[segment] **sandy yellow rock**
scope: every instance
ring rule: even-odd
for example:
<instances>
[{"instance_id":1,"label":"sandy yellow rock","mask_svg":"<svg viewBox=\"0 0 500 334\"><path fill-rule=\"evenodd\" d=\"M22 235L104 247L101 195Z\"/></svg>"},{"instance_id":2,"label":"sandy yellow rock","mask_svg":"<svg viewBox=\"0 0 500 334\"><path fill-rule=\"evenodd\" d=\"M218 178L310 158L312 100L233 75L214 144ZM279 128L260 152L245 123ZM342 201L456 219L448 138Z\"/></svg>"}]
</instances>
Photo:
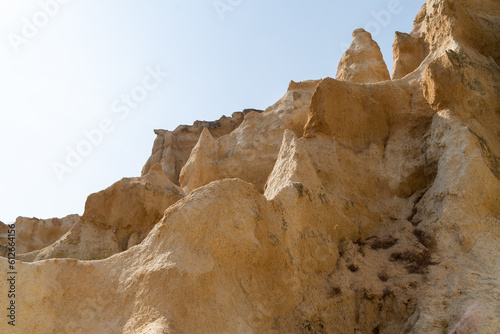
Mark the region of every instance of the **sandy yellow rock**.
<instances>
[{"instance_id":1,"label":"sandy yellow rock","mask_svg":"<svg viewBox=\"0 0 500 334\"><path fill-rule=\"evenodd\" d=\"M241 125L229 134L216 139L215 143L204 140L198 145L198 149L192 152L188 165L183 168L180 177L180 184L187 193L198 187L205 185L209 182L226 178L239 178L256 185L262 193L268 176L272 170L278 154L283 134L288 128L300 137L303 133L303 129L308 117L310 101L318 83L317 79L303 82L291 82L285 95L277 102L262 113L251 112L246 115ZM200 179L192 174L197 175L202 172L205 176ZM202 154L204 158L196 158L196 154ZM202 147L207 143L207 148Z\"/></svg>"},{"instance_id":2,"label":"sandy yellow rock","mask_svg":"<svg viewBox=\"0 0 500 334\"><path fill-rule=\"evenodd\" d=\"M339 63L336 78L337 80L346 81L354 83L374 83L391 79L385 62L379 46L372 38L370 33L360 28L353 31L353 42L344 53Z\"/></svg>"},{"instance_id":3,"label":"sandy yellow rock","mask_svg":"<svg viewBox=\"0 0 500 334\"><path fill-rule=\"evenodd\" d=\"M167 176L174 184L178 185L180 171L188 159L192 150L198 141L202 130L207 129L216 138L227 134L231 132L241 124L245 115L251 112L261 112L260 110L250 109L246 109L241 112L234 112L231 117L224 116L216 121L197 121L192 125L180 125L174 131L162 130L155 130L156 137L152 150L152 154L148 159L142 170L142 176L146 175L155 164L159 163Z\"/></svg>"},{"instance_id":4,"label":"sandy yellow rock","mask_svg":"<svg viewBox=\"0 0 500 334\"><path fill-rule=\"evenodd\" d=\"M160 164L156 164L147 175L137 178L124 178L103 191L90 195L87 200L84 214L71 228L68 232L52 244L44 248L17 256L22 261L36 261L52 258L72 258L86 260L102 259L125 250L141 242L153 227L162 217L165 210L184 196L183 191L169 180L162 171Z\"/></svg>"},{"instance_id":5,"label":"sandy yellow rock","mask_svg":"<svg viewBox=\"0 0 500 334\"><path fill-rule=\"evenodd\" d=\"M56 241L70 229L74 223L78 221L81 216L74 214L62 218L40 219L36 218L18 217L14 223L15 224L16 252L18 254L26 253L41 249L52 244ZM7 240L8 230L5 224L0 222L0 246L6 246L8 242Z\"/></svg>"},{"instance_id":6,"label":"sandy yellow rock","mask_svg":"<svg viewBox=\"0 0 500 334\"><path fill-rule=\"evenodd\" d=\"M495 334L500 331L500 138L500 101L498 55L500 4L492 0L428 0L417 16L410 37L428 46L424 59L398 42L402 78L359 82L331 79L291 84L284 97L263 113L248 113L238 127L220 137L201 128L182 164L180 184L188 192L187 196L166 177L167 168L157 163L145 177L123 180L99 194L90 196L85 214L55 245L62 243L65 257L75 251L95 249L101 237L115 247L116 254L100 261L81 261L68 258L16 263L23 279L18 288L17 307L24 313L15 329L19 333L424 333L474 333ZM8 291L6 273L0 273L0 291ZM13 331L5 322L0 322L0 333ZM403 58L413 63L405 67Z\"/></svg>"},{"instance_id":7,"label":"sandy yellow rock","mask_svg":"<svg viewBox=\"0 0 500 334\"><path fill-rule=\"evenodd\" d=\"M428 45L419 38L412 37L410 34L396 32L395 39L393 46L393 57L392 80L401 78L417 69L427 56L428 52Z\"/></svg>"}]
</instances>

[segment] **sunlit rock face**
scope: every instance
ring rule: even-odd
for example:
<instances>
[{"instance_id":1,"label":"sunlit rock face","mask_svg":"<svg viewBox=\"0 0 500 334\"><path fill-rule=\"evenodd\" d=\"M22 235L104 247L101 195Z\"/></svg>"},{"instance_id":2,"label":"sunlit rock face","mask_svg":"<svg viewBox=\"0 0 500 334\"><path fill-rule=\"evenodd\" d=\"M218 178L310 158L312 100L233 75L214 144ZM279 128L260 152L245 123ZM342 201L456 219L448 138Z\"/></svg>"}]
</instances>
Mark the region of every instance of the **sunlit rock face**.
<instances>
[{"instance_id":1,"label":"sunlit rock face","mask_svg":"<svg viewBox=\"0 0 500 334\"><path fill-rule=\"evenodd\" d=\"M353 43L340 62L338 77L290 84L283 98L263 112L249 112L217 133L211 125L188 128L189 145L174 147L161 132L141 178L123 179L102 192L90 195L83 216L54 244L22 256L16 265L24 280L18 284L18 305L24 316L15 329L18 333L436 333L500 333L500 63L500 2L492 0L429 0L418 14L410 34L398 33L394 45L395 66L392 81L378 48L366 31L355 30ZM111 249L94 260L78 255L101 250L101 244ZM6 271L1 271L0 290L8 291ZM12 329L3 320L0 332L10 333Z\"/></svg>"},{"instance_id":2,"label":"sunlit rock face","mask_svg":"<svg viewBox=\"0 0 500 334\"><path fill-rule=\"evenodd\" d=\"M38 250L50 245L56 241L70 229L74 223L78 221L81 216L74 214L58 219L60 218L43 219L23 217L18 217L14 223L16 232L16 254L22 254ZM8 232L9 228L4 224L0 222L0 246L8 246Z\"/></svg>"},{"instance_id":3,"label":"sunlit rock face","mask_svg":"<svg viewBox=\"0 0 500 334\"><path fill-rule=\"evenodd\" d=\"M246 109L241 112L234 112L231 117L222 116L218 121L196 121L192 126L184 125L178 126L174 131L162 130L154 130L157 136L152 149L152 153L142 170L142 176L146 175L155 164L159 163L167 177L175 184L179 184L179 175L182 168L188 159L192 150L196 144L203 129L207 129L214 138L217 138L230 133L242 123L245 115L251 112L261 113L261 110L251 109Z\"/></svg>"},{"instance_id":4,"label":"sunlit rock face","mask_svg":"<svg viewBox=\"0 0 500 334\"><path fill-rule=\"evenodd\" d=\"M345 52L342 57L339 64L336 76L336 80L346 81L354 83L374 83L387 80L390 80L390 76L378 44L372 38L371 34L363 29L358 29L353 32L353 42Z\"/></svg>"}]
</instances>

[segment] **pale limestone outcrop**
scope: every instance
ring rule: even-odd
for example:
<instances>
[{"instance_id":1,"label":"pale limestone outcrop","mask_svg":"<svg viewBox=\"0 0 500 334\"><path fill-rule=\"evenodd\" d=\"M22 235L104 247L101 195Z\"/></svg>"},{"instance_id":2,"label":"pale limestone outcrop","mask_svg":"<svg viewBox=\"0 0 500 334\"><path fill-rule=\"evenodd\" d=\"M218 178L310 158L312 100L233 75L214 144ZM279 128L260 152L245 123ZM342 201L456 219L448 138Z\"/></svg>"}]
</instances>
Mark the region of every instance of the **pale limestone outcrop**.
<instances>
[{"instance_id":1,"label":"pale limestone outcrop","mask_svg":"<svg viewBox=\"0 0 500 334\"><path fill-rule=\"evenodd\" d=\"M390 80L390 76L378 44L372 38L371 34L363 29L356 29L353 33L353 42L344 53L339 63L336 78L337 80L346 81L354 83L373 83L388 80Z\"/></svg>"},{"instance_id":2,"label":"pale limestone outcrop","mask_svg":"<svg viewBox=\"0 0 500 334\"><path fill-rule=\"evenodd\" d=\"M193 151L188 161L181 172L180 179L180 185L187 194L191 191L212 181L227 178L239 178L256 185L259 191L263 191L267 178L275 163L284 131L288 129L300 136L303 132L303 128L307 120L310 101L318 81L292 82L289 86L286 94L276 103L261 113L250 113L246 115L242 124L232 132L213 141L206 137L201 138L197 150Z\"/></svg>"},{"instance_id":3,"label":"pale limestone outcrop","mask_svg":"<svg viewBox=\"0 0 500 334\"><path fill-rule=\"evenodd\" d=\"M79 220L80 216L75 214L61 218L43 219L22 217L18 217L14 223L15 224L16 244L16 254L22 254L38 250L50 245L56 241L63 235ZM0 246L7 245L7 229L5 225L0 222L0 236Z\"/></svg>"},{"instance_id":4,"label":"pale limestone outcrop","mask_svg":"<svg viewBox=\"0 0 500 334\"><path fill-rule=\"evenodd\" d=\"M54 243L42 249L29 253L21 255L18 258L24 261L35 261L52 258L72 258L85 260L102 259L130 248L140 243L154 226L162 217L165 210L184 196L183 191L172 183L163 173L160 165L156 163L147 175L139 178L124 178L103 191L90 195L87 200L84 213L78 222L73 225L70 230Z\"/></svg>"},{"instance_id":5,"label":"pale limestone outcrop","mask_svg":"<svg viewBox=\"0 0 500 334\"><path fill-rule=\"evenodd\" d=\"M332 79L292 85L283 99L260 115L249 113L238 129L217 139L205 129L180 177L189 195L169 207L141 244L99 262L61 259L16 264L23 276L16 305L28 315L15 329L20 333L46 332L65 333L351 333L468 333L497 334L500 330L500 242L500 71L491 51L496 48L463 35L469 24L482 26L484 35L500 36L495 24L500 16L500 6L488 0L429 0L416 21L414 30L429 46L429 54L418 68L401 79L361 85ZM265 158L264 168L251 164L261 152ZM0 290L7 291L5 272L0 275ZM0 332L10 330L5 322L0 322ZM158 177L164 177L161 167L156 167Z\"/></svg>"},{"instance_id":6,"label":"pale limestone outcrop","mask_svg":"<svg viewBox=\"0 0 500 334\"><path fill-rule=\"evenodd\" d=\"M196 121L192 126L184 125L178 126L174 131L162 130L155 130L156 138L153 146L152 153L150 157L144 166L142 172L143 176L147 174L153 165L159 163L167 176L173 183L178 185L179 174L182 168L188 159L192 150L196 144L203 129L207 129L216 139L231 132L241 124L246 114L253 112L262 112L261 110L251 109L246 109L241 112L234 112L231 117L224 116L216 121Z\"/></svg>"}]
</instances>

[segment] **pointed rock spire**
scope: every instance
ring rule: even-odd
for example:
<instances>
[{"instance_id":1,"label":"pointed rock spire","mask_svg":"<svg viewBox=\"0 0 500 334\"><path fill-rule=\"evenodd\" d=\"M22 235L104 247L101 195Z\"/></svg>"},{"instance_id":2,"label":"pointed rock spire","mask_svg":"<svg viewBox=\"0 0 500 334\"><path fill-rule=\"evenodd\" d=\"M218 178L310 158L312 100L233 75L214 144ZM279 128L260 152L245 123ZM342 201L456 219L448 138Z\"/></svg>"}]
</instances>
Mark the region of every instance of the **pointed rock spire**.
<instances>
[{"instance_id":1,"label":"pointed rock spire","mask_svg":"<svg viewBox=\"0 0 500 334\"><path fill-rule=\"evenodd\" d=\"M214 164L217 148L217 143L215 139L207 128L203 128L197 144L193 149L189 158L180 173L179 183L187 195L193 190L203 185L205 185L217 179L216 174L216 169ZM198 166L204 166L204 168L198 168Z\"/></svg>"},{"instance_id":2,"label":"pointed rock spire","mask_svg":"<svg viewBox=\"0 0 500 334\"><path fill-rule=\"evenodd\" d=\"M355 83L374 83L387 80L390 80L390 75L385 62L384 62L382 54L378 45L372 38L371 34L363 29L356 29L353 33L353 42L343 55L340 61L335 79Z\"/></svg>"}]
</instances>

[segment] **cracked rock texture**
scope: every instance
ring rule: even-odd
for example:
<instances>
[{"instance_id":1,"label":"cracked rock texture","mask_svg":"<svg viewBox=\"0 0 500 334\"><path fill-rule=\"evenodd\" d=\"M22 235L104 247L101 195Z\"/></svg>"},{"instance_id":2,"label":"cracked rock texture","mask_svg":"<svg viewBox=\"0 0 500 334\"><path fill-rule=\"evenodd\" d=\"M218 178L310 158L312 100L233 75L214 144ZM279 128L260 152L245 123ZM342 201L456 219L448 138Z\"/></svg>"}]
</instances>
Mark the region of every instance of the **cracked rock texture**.
<instances>
[{"instance_id":1,"label":"cracked rock texture","mask_svg":"<svg viewBox=\"0 0 500 334\"><path fill-rule=\"evenodd\" d=\"M337 77L291 84L283 98L264 111L235 116L220 128L204 123L171 132L160 132L141 178L124 179L88 198L85 212L67 233L46 248L19 256L18 269L22 274L16 303L24 315L13 333L433 333L500 333L500 319L500 3L496 0L428 0L419 13L409 34L397 33L394 45L395 66L392 81L378 49L367 32L355 30L353 43L341 60ZM6 273L1 271L0 290L7 291ZM5 322L0 322L0 332L12 332Z\"/></svg>"}]
</instances>

